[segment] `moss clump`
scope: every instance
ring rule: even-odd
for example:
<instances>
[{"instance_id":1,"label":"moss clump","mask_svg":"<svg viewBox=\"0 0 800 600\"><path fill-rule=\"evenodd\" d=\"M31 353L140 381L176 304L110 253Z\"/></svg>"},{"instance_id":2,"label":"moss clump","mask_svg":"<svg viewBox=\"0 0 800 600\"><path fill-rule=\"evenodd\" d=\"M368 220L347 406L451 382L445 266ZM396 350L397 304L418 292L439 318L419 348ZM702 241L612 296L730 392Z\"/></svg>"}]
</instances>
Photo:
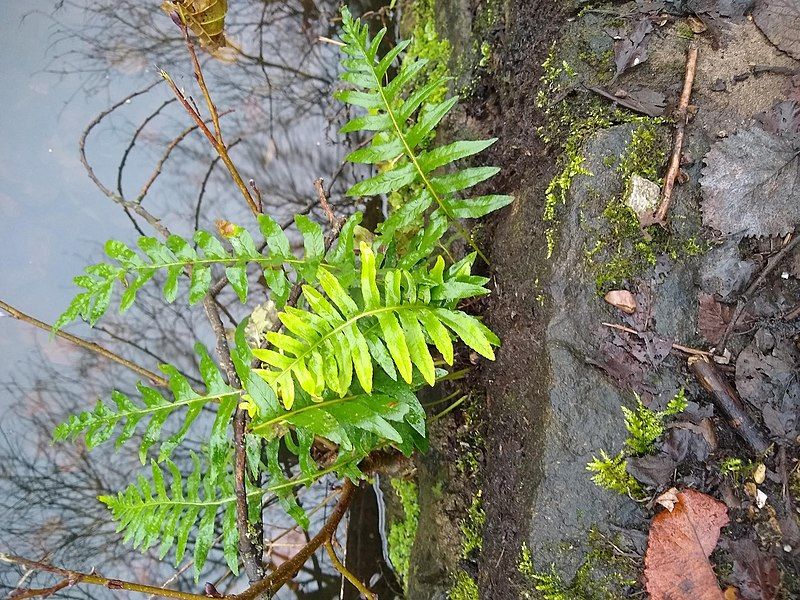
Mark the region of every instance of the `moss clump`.
<instances>
[{"instance_id":1,"label":"moss clump","mask_svg":"<svg viewBox=\"0 0 800 600\"><path fill-rule=\"evenodd\" d=\"M639 483L626 471L627 461L625 454L621 451L611 458L604 450L600 450L600 458L593 457L587 465L587 470L593 472L592 481L598 486L620 494L638 498L643 495L643 491Z\"/></svg>"},{"instance_id":2,"label":"moss clump","mask_svg":"<svg viewBox=\"0 0 800 600\"><path fill-rule=\"evenodd\" d=\"M455 582L448 595L450 600L479 600L479 593L477 585L473 578L464 571L458 571L455 578Z\"/></svg>"},{"instance_id":3,"label":"moss clump","mask_svg":"<svg viewBox=\"0 0 800 600\"><path fill-rule=\"evenodd\" d=\"M554 45L542 65L543 71L535 103L545 116L545 124L536 131L546 144L563 143L563 150L559 160L559 172L549 183L545 193L543 219L547 225L545 234L548 248L547 258L551 257L556 245L557 208L564 204L575 177L593 174L584 167L583 145L590 136L599 130L608 128L616 124L633 122L642 124L641 131L631 143L629 151L623 159L625 170L633 172L650 171L658 157L654 147L659 140L653 128L652 136L649 127L661 122L657 119L649 119L618 108L594 96L587 96L567 102L564 98L576 83L577 72L570 64L557 58ZM620 205L626 209L622 215L609 214L610 221L619 221L619 226L625 229L620 234L630 235L629 228L633 224L637 233L639 229L635 215L620 201ZM618 260L619 264L612 269L614 274L630 271L630 266ZM647 169L642 168L642 163L647 163ZM563 132L569 132L564 140Z\"/></svg>"},{"instance_id":4,"label":"moss clump","mask_svg":"<svg viewBox=\"0 0 800 600\"><path fill-rule=\"evenodd\" d=\"M407 590L410 565L411 550L416 536L420 508L418 501L417 487L414 482L397 479L391 479L391 485L403 511L403 519L390 524L387 540L389 558L391 563L401 580Z\"/></svg>"},{"instance_id":5,"label":"moss clump","mask_svg":"<svg viewBox=\"0 0 800 600\"><path fill-rule=\"evenodd\" d=\"M666 409L662 411L654 411L644 406L637 394L637 406L632 410L622 406L625 425L628 435L625 444L625 448L612 458L604 450L600 451L600 458L593 457L587 465L587 470L594 473L592 480L596 485L618 493L638 497L642 496L643 490L639 484L626 470L627 456L640 456L652 453L655 449L655 443L664 433L664 423L666 418L683 412L688 404L683 388L668 402Z\"/></svg>"},{"instance_id":6,"label":"moss clump","mask_svg":"<svg viewBox=\"0 0 800 600\"><path fill-rule=\"evenodd\" d=\"M482 505L482 494L479 490L478 493L474 496L465 520L461 525L461 530L463 538L462 547L462 557L468 559L475 558L475 555L482 550L482 535L486 520L486 515Z\"/></svg>"},{"instance_id":7,"label":"moss clump","mask_svg":"<svg viewBox=\"0 0 800 600\"><path fill-rule=\"evenodd\" d=\"M614 600L628 596L635 586L637 579L637 570L631 563L614 553L612 544L594 529L590 529L588 539L590 550L571 581L565 581L552 564L548 571L541 572L534 567L530 550L523 544L518 565L518 570L532 590L521 590L521 596L528 599L549 600Z\"/></svg>"},{"instance_id":8,"label":"moss clump","mask_svg":"<svg viewBox=\"0 0 800 600\"><path fill-rule=\"evenodd\" d=\"M418 83L417 87L422 87L430 82L440 79L448 75L448 64L452 50L449 41L440 37L436 28L435 11L435 0L416 0L412 6L414 27L411 33L411 40L403 60L403 66L418 59L424 59L428 61L425 73L425 80ZM444 99L447 92L447 83L442 83L427 101L436 103Z\"/></svg>"}]
</instances>

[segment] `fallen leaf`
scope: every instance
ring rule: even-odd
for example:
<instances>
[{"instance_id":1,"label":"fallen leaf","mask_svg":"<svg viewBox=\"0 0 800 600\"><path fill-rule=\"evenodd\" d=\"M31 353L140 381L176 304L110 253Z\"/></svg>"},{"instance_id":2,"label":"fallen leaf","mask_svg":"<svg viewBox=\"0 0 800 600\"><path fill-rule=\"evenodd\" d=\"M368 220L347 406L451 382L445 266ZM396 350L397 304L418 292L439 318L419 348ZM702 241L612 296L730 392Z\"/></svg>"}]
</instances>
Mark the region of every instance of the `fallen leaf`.
<instances>
[{"instance_id":1,"label":"fallen leaf","mask_svg":"<svg viewBox=\"0 0 800 600\"><path fill-rule=\"evenodd\" d=\"M734 311L733 307L727 305L717 301L711 294L699 293L698 328L705 339L712 345L716 345L721 339L725 331Z\"/></svg>"},{"instance_id":2,"label":"fallen leaf","mask_svg":"<svg viewBox=\"0 0 800 600\"><path fill-rule=\"evenodd\" d=\"M679 500L672 512L662 511L652 521L645 560L645 570L646 588L652 600L723 600L724 596L708 558L717 543L721 527L728 523L727 509L724 504L711 497L690 489L677 494Z\"/></svg>"},{"instance_id":3,"label":"fallen leaf","mask_svg":"<svg viewBox=\"0 0 800 600\"><path fill-rule=\"evenodd\" d=\"M800 0L759 0L753 13L753 17L756 24L774 45L796 59L800 59Z\"/></svg>"},{"instance_id":4,"label":"fallen leaf","mask_svg":"<svg viewBox=\"0 0 800 600\"><path fill-rule=\"evenodd\" d=\"M753 475L753 479L755 483L759 485L763 483L765 479L766 473L766 467L764 463L759 463L754 470Z\"/></svg>"},{"instance_id":5,"label":"fallen leaf","mask_svg":"<svg viewBox=\"0 0 800 600\"><path fill-rule=\"evenodd\" d=\"M678 495L677 497L678 489L673 487L668 490L662 494L654 501L658 504L662 506L671 512L678 501Z\"/></svg>"},{"instance_id":6,"label":"fallen leaf","mask_svg":"<svg viewBox=\"0 0 800 600\"><path fill-rule=\"evenodd\" d=\"M796 101L783 101L775 104L767 111L756 115L756 119L761 123L763 129L771 133L792 137L800 134L800 102Z\"/></svg>"},{"instance_id":7,"label":"fallen leaf","mask_svg":"<svg viewBox=\"0 0 800 600\"><path fill-rule=\"evenodd\" d=\"M702 20L694 16L690 16L687 20L690 28L695 34L700 34L705 32L708 28L703 22Z\"/></svg>"},{"instance_id":8,"label":"fallen leaf","mask_svg":"<svg viewBox=\"0 0 800 600\"><path fill-rule=\"evenodd\" d=\"M660 453L639 457L628 458L626 465L626 471L638 481L646 485L658 488L670 482L678 462L666 453Z\"/></svg>"},{"instance_id":9,"label":"fallen leaf","mask_svg":"<svg viewBox=\"0 0 800 600\"><path fill-rule=\"evenodd\" d=\"M705 157L705 164L700 181L703 195L702 207L704 224L727 234L750 236L782 236L790 232L800 220L800 203L796 200L800 192L800 153L789 137L776 135L758 127L735 133L718 141Z\"/></svg>"},{"instance_id":10,"label":"fallen leaf","mask_svg":"<svg viewBox=\"0 0 800 600\"><path fill-rule=\"evenodd\" d=\"M608 292L604 297L605 301L626 313L631 314L635 312L637 307L636 301L632 293L626 290L614 290Z\"/></svg>"},{"instance_id":11,"label":"fallen leaf","mask_svg":"<svg viewBox=\"0 0 800 600\"><path fill-rule=\"evenodd\" d=\"M800 353L791 340L779 339L772 342L772 347L759 348L757 337L739 354L736 363L736 388L742 398L761 411L763 421L773 437L792 443L800 432Z\"/></svg>"},{"instance_id":12,"label":"fallen leaf","mask_svg":"<svg viewBox=\"0 0 800 600\"><path fill-rule=\"evenodd\" d=\"M772 600L776 597L780 584L780 575L774 558L761 551L749 538L736 541L726 541L724 545L733 558L732 582L739 588L739 597L743 600Z\"/></svg>"},{"instance_id":13,"label":"fallen leaf","mask_svg":"<svg viewBox=\"0 0 800 600\"><path fill-rule=\"evenodd\" d=\"M614 46L614 50L616 70L615 79L624 72L631 67L643 63L647 58L647 48L649 39L649 35L653 29L653 25L649 18L642 18L636 24L632 32L625 38L615 41Z\"/></svg>"}]
</instances>

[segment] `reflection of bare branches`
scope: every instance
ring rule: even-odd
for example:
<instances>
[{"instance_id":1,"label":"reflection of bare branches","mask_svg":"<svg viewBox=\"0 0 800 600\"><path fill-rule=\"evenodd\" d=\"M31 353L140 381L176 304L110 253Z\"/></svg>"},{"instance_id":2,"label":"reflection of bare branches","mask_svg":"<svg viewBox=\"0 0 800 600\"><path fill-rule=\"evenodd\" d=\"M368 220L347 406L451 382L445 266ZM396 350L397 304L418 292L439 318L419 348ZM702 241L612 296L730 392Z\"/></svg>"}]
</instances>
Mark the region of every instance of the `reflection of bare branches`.
<instances>
[{"instance_id":1,"label":"reflection of bare branches","mask_svg":"<svg viewBox=\"0 0 800 600\"><path fill-rule=\"evenodd\" d=\"M169 384L166 379L113 352L98 344L83 339L60 330L55 332L55 335L89 351L94 352L110 360L122 365L141 376L146 378L156 385L165 387ZM0 300L0 308L14 318L25 322L45 331L53 332L52 326L33 317Z\"/></svg>"}]
</instances>

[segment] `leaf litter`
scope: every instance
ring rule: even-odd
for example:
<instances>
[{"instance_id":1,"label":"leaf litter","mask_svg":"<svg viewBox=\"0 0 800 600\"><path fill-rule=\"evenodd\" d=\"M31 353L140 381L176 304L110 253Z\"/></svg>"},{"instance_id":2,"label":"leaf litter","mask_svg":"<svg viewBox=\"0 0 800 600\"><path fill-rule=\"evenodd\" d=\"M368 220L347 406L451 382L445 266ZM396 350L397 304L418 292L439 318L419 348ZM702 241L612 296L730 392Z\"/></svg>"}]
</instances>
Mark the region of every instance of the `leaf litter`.
<instances>
[{"instance_id":1,"label":"leaf litter","mask_svg":"<svg viewBox=\"0 0 800 600\"><path fill-rule=\"evenodd\" d=\"M727 509L723 503L707 495L690 489L678 493L672 511L664 510L655 516L651 524L645 561L645 572L646 588L652 600L723 600L724 596L708 558L716 546L722 527L728 523Z\"/></svg>"}]
</instances>

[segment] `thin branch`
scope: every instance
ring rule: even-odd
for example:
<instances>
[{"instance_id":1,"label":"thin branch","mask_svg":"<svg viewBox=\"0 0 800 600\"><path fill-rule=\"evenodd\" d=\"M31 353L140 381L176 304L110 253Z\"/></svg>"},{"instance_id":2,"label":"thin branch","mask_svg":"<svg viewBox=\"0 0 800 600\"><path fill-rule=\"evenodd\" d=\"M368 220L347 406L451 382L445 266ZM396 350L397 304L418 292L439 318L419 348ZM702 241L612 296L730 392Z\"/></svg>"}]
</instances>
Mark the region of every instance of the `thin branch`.
<instances>
[{"instance_id":1,"label":"thin branch","mask_svg":"<svg viewBox=\"0 0 800 600\"><path fill-rule=\"evenodd\" d=\"M96 343L88 341L66 332L60 330L55 332L56 336L72 343L82 348L95 353L121 365L149 380L154 384L161 387L168 387L167 379L133 362L118 355ZM0 300L0 308L12 317L48 332L53 333L52 325L48 324L37 319Z\"/></svg>"},{"instance_id":2,"label":"thin branch","mask_svg":"<svg viewBox=\"0 0 800 600\"><path fill-rule=\"evenodd\" d=\"M696 42L691 42L687 53L685 79L678 107L676 111L676 120L673 149L663 187L661 201L652 219L655 224L665 225L667 216L672 200L672 193L676 179L679 173L686 125L688 120L688 109L693 83L695 78L698 55L698 47Z\"/></svg>"},{"instance_id":3,"label":"thin branch","mask_svg":"<svg viewBox=\"0 0 800 600\"><path fill-rule=\"evenodd\" d=\"M168 106L177 100L174 98L170 98L165 101L152 113L146 117L135 131L128 144L123 154L118 168L117 177L117 191L120 197L124 197L123 188L123 174L129 154L133 149L139 136L146 126L154 119Z\"/></svg>"},{"instance_id":4,"label":"thin branch","mask_svg":"<svg viewBox=\"0 0 800 600\"><path fill-rule=\"evenodd\" d=\"M17 594L13 593L11 597L17 599L38 597L46 597L61 589L81 583L106 587L111 590L123 590L140 593L153 594L160 597L181 600L208 599L206 595L180 591L115 579L106 578L94 572L86 573L65 569L17 556L4 553L0 553L0 562L19 565L25 568L40 572L46 572L63 577L62 581L48 588L34 589L19 589Z\"/></svg>"},{"instance_id":5,"label":"thin branch","mask_svg":"<svg viewBox=\"0 0 800 600\"><path fill-rule=\"evenodd\" d=\"M723 413L729 424L747 445L750 450L757 456L764 456L769 446L769 442L754 419L749 413L731 385L707 357L692 356L688 360L688 366L703 388L711 395L714 405Z\"/></svg>"},{"instance_id":6,"label":"thin branch","mask_svg":"<svg viewBox=\"0 0 800 600\"><path fill-rule=\"evenodd\" d=\"M212 133L205 124L197 109L179 89L166 71L160 70L161 75L186 111L198 126L216 151L227 168L237 187L254 215L260 214L258 207L251 193L229 155L221 135ZM194 46L190 39L185 25L180 25L187 42L187 47L191 56L196 78L211 112L211 118L214 123L215 131L219 128L217 111L212 101L201 70Z\"/></svg>"},{"instance_id":7,"label":"thin branch","mask_svg":"<svg viewBox=\"0 0 800 600\"><path fill-rule=\"evenodd\" d=\"M742 314L752 298L753 293L759 288L766 278L778 265L800 242L800 235L795 235L795 237L785 244L779 252L774 255L768 260L767 264L756 279L752 282L738 300L733 314L717 347L717 352L722 352L731 333L741 317Z\"/></svg>"},{"instance_id":8,"label":"thin branch","mask_svg":"<svg viewBox=\"0 0 800 600\"><path fill-rule=\"evenodd\" d=\"M316 535L290 559L284 562L268 576L241 593L234 596L232 600L254 600L264 595L273 594L294 576L311 556L324 544L330 541L338 526L351 504L356 487L349 479L345 479L339 500L325 523Z\"/></svg>"},{"instance_id":9,"label":"thin branch","mask_svg":"<svg viewBox=\"0 0 800 600\"><path fill-rule=\"evenodd\" d=\"M686 354L706 357L714 355L713 353L673 343L672 345L672 349L677 350ZM618 324L603 322L602 325L606 327L626 332L641 337L643 333L634 329Z\"/></svg>"},{"instance_id":10,"label":"thin branch","mask_svg":"<svg viewBox=\"0 0 800 600\"><path fill-rule=\"evenodd\" d=\"M333 547L332 541L328 540L325 544L325 547L333 565L339 573L340 573L368 600L377 600L377 596L372 593L368 588L353 575L339 559Z\"/></svg>"},{"instance_id":11,"label":"thin branch","mask_svg":"<svg viewBox=\"0 0 800 600\"><path fill-rule=\"evenodd\" d=\"M247 461L245 446L245 433L248 418L246 410L237 406L233 419L234 445L234 489L236 500L236 523L239 536L238 546L241 560L251 583L261 580L264 574L261 552L251 538L251 530L248 518L248 505L246 483ZM229 385L240 390L242 386L232 361L225 331L214 298L209 294L203 299L203 306L216 338L216 352L221 365L227 376Z\"/></svg>"},{"instance_id":12,"label":"thin branch","mask_svg":"<svg viewBox=\"0 0 800 600\"><path fill-rule=\"evenodd\" d=\"M172 152L189 134L198 129L198 125L193 125L183 130L179 135L174 138L166 148L160 159L154 168L150 176L141 189L134 202L139 203L143 200L148 193L151 186L160 175L164 165L170 156ZM233 111L227 110L219 116L223 116L231 113Z\"/></svg>"},{"instance_id":13,"label":"thin branch","mask_svg":"<svg viewBox=\"0 0 800 600\"><path fill-rule=\"evenodd\" d=\"M195 48L188 31L188 27L185 23L180 26L192 60L195 78L203 94L212 119L216 138L219 143L224 145L222 133L219 122L219 116L216 107L211 98L210 93L206 84Z\"/></svg>"}]
</instances>

